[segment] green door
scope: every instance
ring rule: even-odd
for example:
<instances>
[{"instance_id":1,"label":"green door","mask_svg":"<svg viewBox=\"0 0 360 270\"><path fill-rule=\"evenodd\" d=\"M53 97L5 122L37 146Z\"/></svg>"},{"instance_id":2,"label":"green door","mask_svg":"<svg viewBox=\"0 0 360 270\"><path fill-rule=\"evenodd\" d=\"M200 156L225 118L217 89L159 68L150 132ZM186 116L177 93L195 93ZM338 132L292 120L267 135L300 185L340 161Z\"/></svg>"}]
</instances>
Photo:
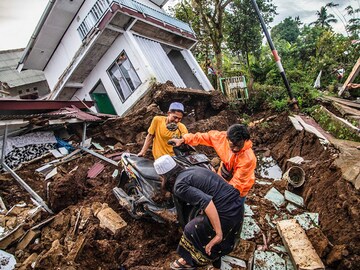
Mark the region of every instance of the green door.
<instances>
[{"instance_id":1,"label":"green door","mask_svg":"<svg viewBox=\"0 0 360 270\"><path fill-rule=\"evenodd\" d=\"M93 92L91 95L92 99L96 102L96 106L99 112L102 113L111 114L116 115L117 114L107 94L105 93L98 93Z\"/></svg>"}]
</instances>

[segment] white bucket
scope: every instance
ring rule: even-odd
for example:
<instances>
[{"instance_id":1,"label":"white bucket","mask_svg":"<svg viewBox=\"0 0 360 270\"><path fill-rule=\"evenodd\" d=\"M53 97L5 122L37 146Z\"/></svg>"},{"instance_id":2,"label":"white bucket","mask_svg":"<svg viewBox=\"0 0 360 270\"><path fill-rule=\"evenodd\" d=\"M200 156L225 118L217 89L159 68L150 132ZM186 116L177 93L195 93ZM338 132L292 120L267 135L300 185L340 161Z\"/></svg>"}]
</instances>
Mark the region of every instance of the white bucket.
<instances>
[{"instance_id":1,"label":"white bucket","mask_svg":"<svg viewBox=\"0 0 360 270\"><path fill-rule=\"evenodd\" d=\"M300 167L296 166L292 166L294 167L291 167L284 173L282 178L284 179L295 188L302 186L305 181L305 174L304 170Z\"/></svg>"}]
</instances>

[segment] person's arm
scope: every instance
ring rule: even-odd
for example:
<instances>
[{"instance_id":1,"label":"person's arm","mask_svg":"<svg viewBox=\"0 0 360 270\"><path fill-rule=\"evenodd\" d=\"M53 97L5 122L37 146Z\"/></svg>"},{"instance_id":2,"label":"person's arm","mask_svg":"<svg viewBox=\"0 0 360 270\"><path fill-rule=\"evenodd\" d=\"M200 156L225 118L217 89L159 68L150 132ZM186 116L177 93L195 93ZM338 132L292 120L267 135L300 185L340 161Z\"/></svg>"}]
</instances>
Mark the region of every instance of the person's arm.
<instances>
[{"instance_id":1,"label":"person's arm","mask_svg":"<svg viewBox=\"0 0 360 270\"><path fill-rule=\"evenodd\" d=\"M149 134L147 134L144 144L141 150L137 155L138 156L143 156L147 153L146 152L150 146L153 140L154 136L155 135Z\"/></svg>"},{"instance_id":2,"label":"person's arm","mask_svg":"<svg viewBox=\"0 0 360 270\"><path fill-rule=\"evenodd\" d=\"M206 207L204 211L209 219L212 226L215 231L216 234L205 247L205 252L209 255L211 255L211 250L213 246L221 242L223 238L223 235L221 227L220 219L216 208L212 200L211 200L207 207Z\"/></svg>"}]
</instances>

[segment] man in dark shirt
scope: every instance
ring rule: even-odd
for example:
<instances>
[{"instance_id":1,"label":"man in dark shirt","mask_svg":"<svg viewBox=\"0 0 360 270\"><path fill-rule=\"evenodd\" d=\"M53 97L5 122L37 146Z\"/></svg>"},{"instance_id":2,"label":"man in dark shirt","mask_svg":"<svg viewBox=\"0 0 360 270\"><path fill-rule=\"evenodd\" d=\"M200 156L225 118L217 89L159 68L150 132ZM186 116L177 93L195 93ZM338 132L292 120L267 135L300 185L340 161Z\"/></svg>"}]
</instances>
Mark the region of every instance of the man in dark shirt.
<instances>
[{"instance_id":1,"label":"man in dark shirt","mask_svg":"<svg viewBox=\"0 0 360 270\"><path fill-rule=\"evenodd\" d=\"M183 235L178 246L177 251L181 258L170 264L171 269L195 269L196 266L203 266L212 263L214 269L221 269L221 257L229 253L233 250L236 238L242 224L244 207L243 201L239 195L239 191L225 181L217 174L207 169L199 167L193 167L185 169L177 164L168 154L157 159L154 163L155 170L161 177L163 187L185 202L199 206L204 210L204 215L197 216L185 226Z\"/></svg>"}]
</instances>

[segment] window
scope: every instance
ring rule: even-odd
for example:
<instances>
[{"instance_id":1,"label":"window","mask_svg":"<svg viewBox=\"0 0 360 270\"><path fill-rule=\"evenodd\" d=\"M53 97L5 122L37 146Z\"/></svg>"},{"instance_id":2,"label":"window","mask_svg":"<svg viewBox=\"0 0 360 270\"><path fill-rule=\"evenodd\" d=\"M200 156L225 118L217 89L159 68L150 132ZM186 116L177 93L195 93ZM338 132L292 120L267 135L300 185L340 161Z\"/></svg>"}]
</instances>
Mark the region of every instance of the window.
<instances>
[{"instance_id":1,"label":"window","mask_svg":"<svg viewBox=\"0 0 360 270\"><path fill-rule=\"evenodd\" d=\"M120 98L123 102L134 92L141 83L140 79L133 67L125 52L123 51L109 69L108 68L108 73L114 84L119 94Z\"/></svg>"}]
</instances>

